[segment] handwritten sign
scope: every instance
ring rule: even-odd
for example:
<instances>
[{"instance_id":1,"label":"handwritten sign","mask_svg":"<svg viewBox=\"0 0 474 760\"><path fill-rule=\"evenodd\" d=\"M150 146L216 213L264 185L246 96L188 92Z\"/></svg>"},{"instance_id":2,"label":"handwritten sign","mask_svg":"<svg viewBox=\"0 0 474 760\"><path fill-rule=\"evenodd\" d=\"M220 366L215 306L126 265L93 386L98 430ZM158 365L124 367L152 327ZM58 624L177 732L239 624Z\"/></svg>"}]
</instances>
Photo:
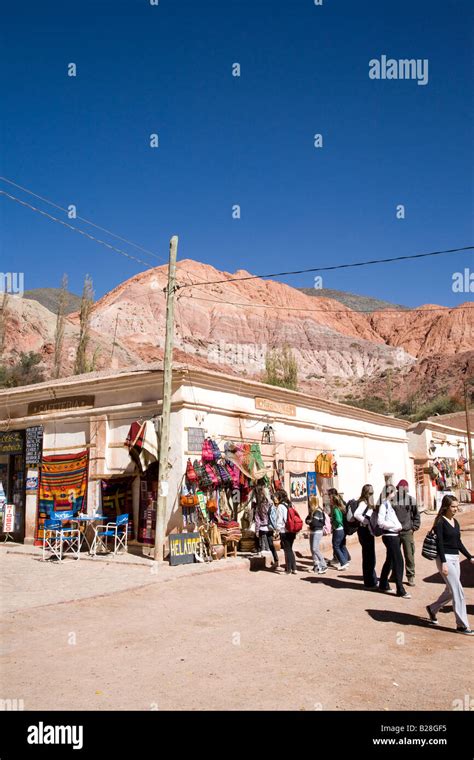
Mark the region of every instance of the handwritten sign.
<instances>
[{"instance_id":1,"label":"handwritten sign","mask_svg":"<svg viewBox=\"0 0 474 760\"><path fill-rule=\"evenodd\" d=\"M26 465L38 465L41 460L43 433L43 426L35 426L26 429Z\"/></svg>"},{"instance_id":2,"label":"handwritten sign","mask_svg":"<svg viewBox=\"0 0 474 760\"><path fill-rule=\"evenodd\" d=\"M192 563L195 561L195 557L194 553L197 545L200 541L200 537L199 533L185 533L181 534L171 534L169 537L169 548L170 546L169 561L170 565L175 565Z\"/></svg>"},{"instance_id":3,"label":"handwritten sign","mask_svg":"<svg viewBox=\"0 0 474 760\"><path fill-rule=\"evenodd\" d=\"M23 437L21 432L13 431L8 432L0 432L0 454L21 454L23 451Z\"/></svg>"}]
</instances>

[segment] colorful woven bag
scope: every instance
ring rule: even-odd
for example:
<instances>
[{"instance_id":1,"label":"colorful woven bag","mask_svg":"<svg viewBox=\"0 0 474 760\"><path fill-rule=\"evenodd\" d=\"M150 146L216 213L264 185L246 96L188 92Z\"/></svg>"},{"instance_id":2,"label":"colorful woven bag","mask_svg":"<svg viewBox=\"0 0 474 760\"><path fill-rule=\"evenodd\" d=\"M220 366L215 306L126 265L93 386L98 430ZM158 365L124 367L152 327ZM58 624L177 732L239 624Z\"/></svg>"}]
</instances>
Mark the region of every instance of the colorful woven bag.
<instances>
[{"instance_id":1,"label":"colorful woven bag","mask_svg":"<svg viewBox=\"0 0 474 760\"><path fill-rule=\"evenodd\" d=\"M204 465L204 467L205 471L211 482L212 486L217 486L221 485L219 482L219 478L211 464L208 463Z\"/></svg>"},{"instance_id":2,"label":"colorful woven bag","mask_svg":"<svg viewBox=\"0 0 474 760\"><path fill-rule=\"evenodd\" d=\"M190 483L197 483L198 481L198 477L192 464L190 459L188 458L187 462L186 471L186 480Z\"/></svg>"},{"instance_id":3,"label":"colorful woven bag","mask_svg":"<svg viewBox=\"0 0 474 760\"><path fill-rule=\"evenodd\" d=\"M202 463L209 463L213 461L215 457L211 439L207 438L203 441L202 450Z\"/></svg>"}]
</instances>

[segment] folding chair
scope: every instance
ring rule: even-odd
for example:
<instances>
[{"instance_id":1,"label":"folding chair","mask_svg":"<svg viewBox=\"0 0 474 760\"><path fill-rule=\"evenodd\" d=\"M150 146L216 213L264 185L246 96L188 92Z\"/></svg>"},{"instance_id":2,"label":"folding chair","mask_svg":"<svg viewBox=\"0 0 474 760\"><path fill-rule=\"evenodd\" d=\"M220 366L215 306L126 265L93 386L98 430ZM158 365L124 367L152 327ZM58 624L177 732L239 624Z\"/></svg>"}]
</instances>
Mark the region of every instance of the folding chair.
<instances>
[{"instance_id":1,"label":"folding chair","mask_svg":"<svg viewBox=\"0 0 474 760\"><path fill-rule=\"evenodd\" d=\"M55 518L46 519L44 523L43 544L43 560L46 559L46 551L50 551L51 555L49 559L55 558L62 561L64 555L70 553L74 555L76 559L80 559L80 532L78 529L64 528L61 518L68 518L70 513L57 512Z\"/></svg>"},{"instance_id":2,"label":"folding chair","mask_svg":"<svg viewBox=\"0 0 474 760\"><path fill-rule=\"evenodd\" d=\"M95 534L91 549L91 553L96 555L98 550L104 549L108 553L108 539L113 537L114 543L113 555L115 556L121 548L127 553L128 523L129 514L122 514L117 516L115 522L109 522L105 525L98 525L95 529Z\"/></svg>"}]
</instances>

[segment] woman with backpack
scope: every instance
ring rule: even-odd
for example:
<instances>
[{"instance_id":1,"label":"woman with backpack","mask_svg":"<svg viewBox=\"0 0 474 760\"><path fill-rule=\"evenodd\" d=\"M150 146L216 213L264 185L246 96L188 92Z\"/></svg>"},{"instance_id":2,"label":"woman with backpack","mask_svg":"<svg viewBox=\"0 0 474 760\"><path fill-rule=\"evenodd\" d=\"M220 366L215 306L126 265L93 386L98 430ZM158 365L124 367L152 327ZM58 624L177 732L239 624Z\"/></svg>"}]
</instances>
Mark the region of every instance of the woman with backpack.
<instances>
[{"instance_id":1,"label":"woman with backpack","mask_svg":"<svg viewBox=\"0 0 474 760\"><path fill-rule=\"evenodd\" d=\"M305 521L310 530L310 545L313 561L313 573L323 574L327 572L327 566L324 558L320 550L320 544L323 534L323 530L325 523L325 514L323 509L319 504L317 497L312 497L316 501L310 508L310 513Z\"/></svg>"},{"instance_id":2,"label":"woman with backpack","mask_svg":"<svg viewBox=\"0 0 474 760\"><path fill-rule=\"evenodd\" d=\"M379 590L385 592L391 591L388 580L391 571L393 571L398 596L405 599L410 599L411 595L407 593L403 585L403 578L404 564L401 550L400 533L402 526L398 519L392 503L396 497L397 492L395 486L388 484L383 490L378 504L375 508L369 524L374 525L376 515L376 523L378 527L387 552L385 561L380 575Z\"/></svg>"},{"instance_id":3,"label":"woman with backpack","mask_svg":"<svg viewBox=\"0 0 474 760\"><path fill-rule=\"evenodd\" d=\"M438 625L437 613L441 607L451 600L457 624L457 631L466 635L474 635L474 631L470 628L468 620L464 592L460 580L460 568L459 551L473 564L474 558L468 551L461 540L459 523L455 518L458 508L458 500L453 495L445 495L438 513L434 522L433 529L436 533L437 554L436 561L437 567L446 585L445 589L437 601L426 607L431 623Z\"/></svg>"},{"instance_id":4,"label":"woman with backpack","mask_svg":"<svg viewBox=\"0 0 474 760\"><path fill-rule=\"evenodd\" d=\"M362 549L362 567L364 587L368 589L377 589L375 538L371 533L369 528L370 518L373 512L374 506L374 491L373 486L369 484L365 484L362 489L354 514L354 518L359 522L359 526L357 530L358 539Z\"/></svg>"},{"instance_id":5,"label":"woman with backpack","mask_svg":"<svg viewBox=\"0 0 474 760\"><path fill-rule=\"evenodd\" d=\"M277 507L276 511L277 519L277 529L280 534L281 544L284 551L286 568L285 569L285 574L297 574L296 565L296 558L293 549L293 544L297 533L288 531L287 525L288 519L288 512L291 507L290 501L286 492L282 489L278 489L276 492Z\"/></svg>"},{"instance_id":6,"label":"woman with backpack","mask_svg":"<svg viewBox=\"0 0 474 760\"><path fill-rule=\"evenodd\" d=\"M332 535L332 540L334 555L339 563L338 570L346 570L351 560L351 557L346 545L346 537L344 527L344 517L346 513L346 506L342 498L334 487L328 490L331 513Z\"/></svg>"},{"instance_id":7,"label":"woman with backpack","mask_svg":"<svg viewBox=\"0 0 474 760\"><path fill-rule=\"evenodd\" d=\"M279 564L278 555L274 546L273 540L275 517L273 513L275 509L273 504L269 500L262 486L257 486L256 491L256 497L257 501L255 513L255 532L259 542L259 552L270 550L273 557L273 569L278 568Z\"/></svg>"}]
</instances>

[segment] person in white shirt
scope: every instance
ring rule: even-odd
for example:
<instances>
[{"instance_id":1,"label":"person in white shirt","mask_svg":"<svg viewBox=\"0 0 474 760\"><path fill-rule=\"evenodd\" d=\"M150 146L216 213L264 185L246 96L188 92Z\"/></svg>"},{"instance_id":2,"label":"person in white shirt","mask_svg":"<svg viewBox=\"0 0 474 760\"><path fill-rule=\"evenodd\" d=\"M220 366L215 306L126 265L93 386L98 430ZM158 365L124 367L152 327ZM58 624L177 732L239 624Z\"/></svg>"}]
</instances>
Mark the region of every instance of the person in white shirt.
<instances>
[{"instance_id":1,"label":"person in white shirt","mask_svg":"<svg viewBox=\"0 0 474 760\"><path fill-rule=\"evenodd\" d=\"M276 493L276 500L278 504L276 511L277 519L277 529L280 533L281 543L285 556L285 574L297 574L296 565L296 558L293 549L293 544L296 534L287 532L286 526L288 514L288 509L290 502L287 492L280 488Z\"/></svg>"},{"instance_id":2,"label":"person in white shirt","mask_svg":"<svg viewBox=\"0 0 474 760\"><path fill-rule=\"evenodd\" d=\"M364 587L368 589L377 589L377 584L375 543L375 539L369 529L369 523L374 507L374 490L372 484L367 484L363 486L360 497L357 501L358 505L354 513L354 517L359 523L357 531L359 542L362 548L362 567Z\"/></svg>"},{"instance_id":3,"label":"person in white shirt","mask_svg":"<svg viewBox=\"0 0 474 760\"><path fill-rule=\"evenodd\" d=\"M407 593L403 585L403 579L404 565L400 541L400 532L402 528L392 504L396 496L396 489L393 485L389 484L384 489L379 500L380 504L375 509L377 516L377 525L383 530L382 539L387 551L386 559L381 572L379 586L380 591L390 591L388 580L391 569L396 581L397 596L406 599L410 599L411 595Z\"/></svg>"}]
</instances>

